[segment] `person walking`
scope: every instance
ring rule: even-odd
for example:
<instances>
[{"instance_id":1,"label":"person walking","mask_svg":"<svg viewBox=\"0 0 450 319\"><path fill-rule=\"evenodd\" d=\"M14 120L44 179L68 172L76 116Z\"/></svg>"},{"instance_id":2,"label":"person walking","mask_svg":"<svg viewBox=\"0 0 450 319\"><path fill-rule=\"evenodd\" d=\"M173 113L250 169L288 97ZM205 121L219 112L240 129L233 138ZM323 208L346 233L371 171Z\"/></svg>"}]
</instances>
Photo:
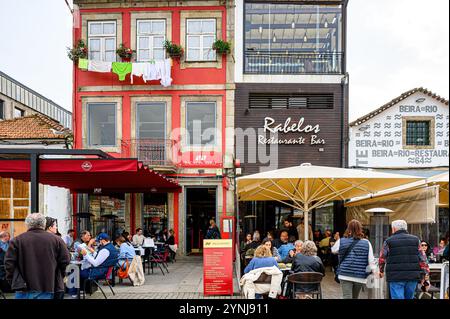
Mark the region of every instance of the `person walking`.
<instances>
[{"instance_id":1,"label":"person walking","mask_svg":"<svg viewBox=\"0 0 450 319\"><path fill-rule=\"evenodd\" d=\"M413 299L417 285L421 280L423 286L430 287L424 285L425 277L430 274L426 256L424 251L420 245L420 241L418 237L408 233L407 228L407 222L403 220L397 220L392 222L392 235L384 242L383 247L380 253L379 266L380 278L383 278L385 274L389 289L391 299Z\"/></svg>"},{"instance_id":2,"label":"person walking","mask_svg":"<svg viewBox=\"0 0 450 319\"><path fill-rule=\"evenodd\" d=\"M337 271L338 279L342 288L343 299L358 299L362 288L367 283L367 279L370 273L376 271L376 267L373 253L373 249L370 242L364 238L363 228L361 223L357 220L353 220L348 223L347 229L343 238L338 239L332 247L332 253L338 254L339 260L339 265Z\"/></svg>"},{"instance_id":3,"label":"person walking","mask_svg":"<svg viewBox=\"0 0 450 319\"><path fill-rule=\"evenodd\" d=\"M26 217L25 224L28 230L24 233L14 238L11 242L9 248L6 253L5 260L6 279L11 282L12 289L16 291L15 299L53 299L55 294L55 288L57 284L57 276L65 271L70 262L70 254L63 240L59 237L52 233L45 231L46 221L45 217L39 213L33 213Z\"/></svg>"}]
</instances>

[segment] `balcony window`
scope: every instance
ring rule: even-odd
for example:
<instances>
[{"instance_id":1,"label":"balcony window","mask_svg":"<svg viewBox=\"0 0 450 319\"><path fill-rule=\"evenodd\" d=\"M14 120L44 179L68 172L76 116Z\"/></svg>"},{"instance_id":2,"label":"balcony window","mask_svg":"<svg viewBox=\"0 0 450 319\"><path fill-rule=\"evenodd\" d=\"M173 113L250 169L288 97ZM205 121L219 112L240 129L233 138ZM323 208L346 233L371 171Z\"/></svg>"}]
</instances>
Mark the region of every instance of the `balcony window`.
<instances>
[{"instance_id":1,"label":"balcony window","mask_svg":"<svg viewBox=\"0 0 450 319\"><path fill-rule=\"evenodd\" d=\"M88 146L116 146L116 103L90 103L87 105L88 117Z\"/></svg>"},{"instance_id":2,"label":"balcony window","mask_svg":"<svg viewBox=\"0 0 450 319\"><path fill-rule=\"evenodd\" d=\"M116 21L97 21L93 22L88 22L88 39L89 59L99 61L112 62L116 61Z\"/></svg>"},{"instance_id":3,"label":"balcony window","mask_svg":"<svg viewBox=\"0 0 450 319\"><path fill-rule=\"evenodd\" d=\"M216 61L216 55L215 50L212 49L212 45L216 39L216 19L187 19L187 61Z\"/></svg>"},{"instance_id":4,"label":"balcony window","mask_svg":"<svg viewBox=\"0 0 450 319\"><path fill-rule=\"evenodd\" d=\"M187 144L191 146L201 146L214 145L216 141L216 103L212 102L188 102L186 105L186 126L188 135Z\"/></svg>"},{"instance_id":5,"label":"balcony window","mask_svg":"<svg viewBox=\"0 0 450 319\"><path fill-rule=\"evenodd\" d=\"M244 39L245 73L266 74L338 74L342 73L343 48L342 31L342 6L336 5L313 5L266 3L252 3L245 3L245 34Z\"/></svg>"},{"instance_id":6,"label":"balcony window","mask_svg":"<svg viewBox=\"0 0 450 319\"><path fill-rule=\"evenodd\" d=\"M164 42L166 38L166 20L137 20L137 57L138 61L147 62L153 60L161 60L165 58Z\"/></svg>"},{"instance_id":7,"label":"balcony window","mask_svg":"<svg viewBox=\"0 0 450 319\"><path fill-rule=\"evenodd\" d=\"M139 139L157 139L161 140L165 139L166 131L166 103L139 103L137 106L137 135Z\"/></svg>"}]
</instances>

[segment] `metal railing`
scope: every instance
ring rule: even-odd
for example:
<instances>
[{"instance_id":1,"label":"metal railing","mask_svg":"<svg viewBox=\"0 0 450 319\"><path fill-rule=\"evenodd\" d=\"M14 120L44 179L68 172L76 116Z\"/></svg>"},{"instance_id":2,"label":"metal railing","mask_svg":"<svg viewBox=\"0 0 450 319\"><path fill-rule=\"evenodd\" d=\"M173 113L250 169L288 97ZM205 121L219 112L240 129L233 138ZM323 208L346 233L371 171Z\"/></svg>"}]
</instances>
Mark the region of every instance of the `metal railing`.
<instances>
[{"instance_id":1,"label":"metal railing","mask_svg":"<svg viewBox=\"0 0 450 319\"><path fill-rule=\"evenodd\" d=\"M122 140L122 154L129 154L130 157L137 158L146 165L154 167L173 167L174 165L172 159L172 141L163 139L133 139L129 140Z\"/></svg>"},{"instance_id":2,"label":"metal railing","mask_svg":"<svg viewBox=\"0 0 450 319\"><path fill-rule=\"evenodd\" d=\"M343 69L344 53L304 53L306 54L290 53L286 54L280 53L245 52L245 56L244 73L247 74L343 74Z\"/></svg>"}]
</instances>

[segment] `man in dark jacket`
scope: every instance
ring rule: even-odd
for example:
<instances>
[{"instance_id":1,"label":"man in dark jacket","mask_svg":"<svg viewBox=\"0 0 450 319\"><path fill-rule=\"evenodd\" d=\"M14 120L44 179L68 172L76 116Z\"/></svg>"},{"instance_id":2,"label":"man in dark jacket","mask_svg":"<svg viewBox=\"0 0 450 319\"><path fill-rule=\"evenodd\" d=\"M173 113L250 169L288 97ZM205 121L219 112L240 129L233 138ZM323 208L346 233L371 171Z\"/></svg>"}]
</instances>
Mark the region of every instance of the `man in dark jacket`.
<instances>
[{"instance_id":1,"label":"man in dark jacket","mask_svg":"<svg viewBox=\"0 0 450 319\"><path fill-rule=\"evenodd\" d=\"M380 254L379 263L380 277L382 278L386 271L386 280L389 285L390 295L392 299L413 299L416 288L419 281L424 280L425 275L429 274L429 269L426 256L420 246L420 242L419 238L407 232L407 223L403 220L397 220L392 222L392 231L393 235L384 242L383 248Z\"/></svg>"},{"instance_id":2,"label":"man in dark jacket","mask_svg":"<svg viewBox=\"0 0 450 319\"><path fill-rule=\"evenodd\" d=\"M39 213L35 213L28 216L25 221L28 231L18 236L12 240L5 256L5 261L6 279L11 282L11 286L16 292L16 299L53 299L59 276L64 273L67 266L70 262L70 254L63 240L59 237L44 230L46 222L45 217Z\"/></svg>"}]
</instances>

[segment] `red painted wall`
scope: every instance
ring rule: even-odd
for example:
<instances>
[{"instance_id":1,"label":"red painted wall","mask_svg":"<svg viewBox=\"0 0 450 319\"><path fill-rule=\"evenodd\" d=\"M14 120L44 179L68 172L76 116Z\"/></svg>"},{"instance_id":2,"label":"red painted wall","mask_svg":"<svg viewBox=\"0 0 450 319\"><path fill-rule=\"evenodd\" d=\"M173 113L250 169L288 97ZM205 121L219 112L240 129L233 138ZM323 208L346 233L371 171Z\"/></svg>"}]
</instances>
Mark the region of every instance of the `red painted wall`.
<instances>
[{"instance_id":1,"label":"red painted wall","mask_svg":"<svg viewBox=\"0 0 450 319\"><path fill-rule=\"evenodd\" d=\"M215 163L187 163L197 157L198 153L183 153L178 159L180 167L205 168L221 168L226 145L225 144L226 138L225 134L226 122L226 90L195 90L185 91L172 89L157 91L144 90L140 91L107 91L80 92L80 87L97 86L108 87L126 85L131 85L129 75L124 82L120 82L114 73L98 73L81 71L74 65L73 86L73 124L75 139L75 148L82 148L82 97L94 96L98 97L107 96L122 97L122 140L129 140L131 136L131 96L136 95L157 95L172 96L172 129L179 128L181 123L180 96L185 95L222 95L222 152L209 154L209 160L213 159ZM172 42L180 44L180 11L222 11L222 39L226 41L226 26L227 18L225 6L211 6L209 7L175 7L153 8L129 8L107 9L82 9L80 14L89 13L122 13L122 42L129 47L131 43L131 12L146 11L172 11ZM179 61L174 60L172 70L173 85L226 85L226 59L222 59L222 68L191 68L181 69ZM177 244L179 239L179 194L174 194L174 228ZM135 225L135 203L132 199L131 216L131 231L134 232ZM142 79L135 78L133 85L146 85L150 87L160 84L156 81L145 84ZM81 27L73 30L74 43L81 39ZM118 157L130 157L130 152L125 147L121 153L112 155ZM223 188L224 194L222 199L224 208L223 212L224 216L226 212L226 186L224 183ZM173 154L181 154L175 146ZM76 25L81 26L81 17ZM203 174L205 177L214 175ZM170 175L174 178L178 175ZM179 174L178 176L189 175Z\"/></svg>"}]
</instances>

